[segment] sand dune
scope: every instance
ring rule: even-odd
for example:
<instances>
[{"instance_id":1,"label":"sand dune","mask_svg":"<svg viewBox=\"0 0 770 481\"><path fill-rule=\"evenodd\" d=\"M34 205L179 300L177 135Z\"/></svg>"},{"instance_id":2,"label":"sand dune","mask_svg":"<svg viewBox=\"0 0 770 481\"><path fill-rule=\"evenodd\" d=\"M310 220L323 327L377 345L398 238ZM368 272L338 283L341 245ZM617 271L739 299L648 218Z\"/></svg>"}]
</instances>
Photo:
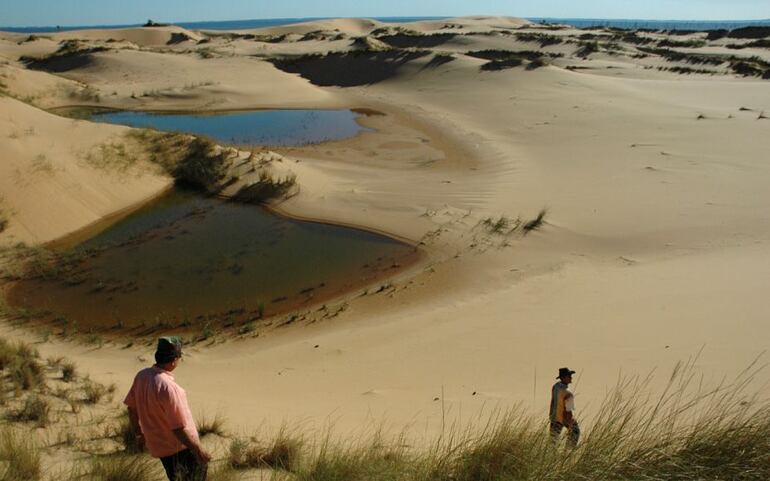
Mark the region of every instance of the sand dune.
<instances>
[{"instance_id":1,"label":"sand dune","mask_svg":"<svg viewBox=\"0 0 770 481\"><path fill-rule=\"evenodd\" d=\"M0 191L3 197L3 209L11 215L8 229L2 233L5 242L21 241L34 244L53 240L139 203L167 188L171 180L158 172L156 168L139 159L130 167L123 164L130 161L121 157L117 149L110 157L111 146L121 144L126 127L100 126L87 122L66 119L49 114L12 99L0 98L2 113L0 117L0 144L5 155L0 172Z\"/></svg>"},{"instance_id":2,"label":"sand dune","mask_svg":"<svg viewBox=\"0 0 770 481\"><path fill-rule=\"evenodd\" d=\"M440 430L442 388L450 417L466 419L492 406L521 404L542 414L556 369L566 364L577 370L580 405L590 408L622 374L644 375L655 369L663 371L704 349L695 367L707 382L735 374L770 345L763 299L770 276L770 226L767 155L770 108L770 81L762 78L770 67L751 57L753 49L727 50L724 38L702 47L653 50L666 34L618 35L608 31L549 30L510 18L471 17L400 25L346 19L248 31L255 35L288 35L280 39L210 36L208 43L161 46L175 28L134 30L120 38L156 49L117 48L93 54L93 62L54 77L47 73L4 69L17 79L6 84L11 94L31 91L31 82L79 82L99 91L100 99L87 104L138 109L206 110L271 107L366 107L386 114L361 120L375 130L347 140L279 151L295 163L301 193L276 207L287 214L367 227L419 242L428 254L426 264L403 275L381 292L333 301L349 305L338 317L268 330L264 336L195 347L178 375L193 403L210 412L219 410L244 431L286 419L320 425L333 418L342 431L383 419L419 435ZM0 178L0 192L14 214L1 239L50 240L159 191L169 180L151 173L138 177L96 169L83 162L83 154L127 129L61 119L6 97L0 100L0 149L9 153ZM149 346L90 348L58 341L41 345L43 352L70 354L96 378L127 388L132 374L150 354ZM453 33L432 46L369 48L352 40L299 40L308 32L328 30L385 42L399 27L424 34ZM500 228L533 218L543 207L549 209L543 229L525 234ZM18 44L3 41L0 54L14 62ZM60 95L45 100L45 106L75 103ZM118 34L108 31L88 34L99 43ZM702 55L726 54L737 56L709 59ZM764 371L758 385L770 378Z\"/></svg>"},{"instance_id":3,"label":"sand dune","mask_svg":"<svg viewBox=\"0 0 770 481\"><path fill-rule=\"evenodd\" d=\"M175 26L164 26L162 27L130 28L122 29L93 29L78 31L70 31L51 34L51 38L57 41L75 39L94 41L121 41L130 42L140 46L161 46L185 42L193 44L204 37L187 29Z\"/></svg>"},{"instance_id":4,"label":"sand dune","mask_svg":"<svg viewBox=\"0 0 770 481\"><path fill-rule=\"evenodd\" d=\"M243 30L238 30L239 33L250 33L266 35L284 35L288 34L300 36L315 31L336 31L352 35L358 35L365 34L383 25L382 22L366 19L343 19L321 20L299 23L283 26Z\"/></svg>"}]
</instances>

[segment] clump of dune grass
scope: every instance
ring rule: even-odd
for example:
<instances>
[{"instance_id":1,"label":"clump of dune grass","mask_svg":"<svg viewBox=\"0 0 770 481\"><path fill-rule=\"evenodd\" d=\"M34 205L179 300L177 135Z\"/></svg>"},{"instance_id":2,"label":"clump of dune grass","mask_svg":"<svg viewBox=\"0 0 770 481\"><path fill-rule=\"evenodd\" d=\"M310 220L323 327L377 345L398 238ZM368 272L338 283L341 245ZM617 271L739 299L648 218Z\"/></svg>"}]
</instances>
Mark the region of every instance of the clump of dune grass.
<instances>
[{"instance_id":1,"label":"clump of dune grass","mask_svg":"<svg viewBox=\"0 0 770 481\"><path fill-rule=\"evenodd\" d=\"M75 363L69 361L65 361L61 363L61 367L62 373L61 380L65 382L70 382L74 380L77 376L77 369Z\"/></svg>"},{"instance_id":2,"label":"clump of dune grass","mask_svg":"<svg viewBox=\"0 0 770 481\"><path fill-rule=\"evenodd\" d=\"M160 475L160 463L150 457L121 454L120 455L98 456L91 459L84 473L73 474L72 478L87 481L161 481L166 478Z\"/></svg>"},{"instance_id":3,"label":"clump of dune grass","mask_svg":"<svg viewBox=\"0 0 770 481\"><path fill-rule=\"evenodd\" d=\"M212 434L222 437L226 435L224 427L226 420L219 412L212 418L210 418L205 415L201 415L197 421L196 419L196 425L198 429L198 434L202 437Z\"/></svg>"},{"instance_id":4,"label":"clump of dune grass","mask_svg":"<svg viewBox=\"0 0 770 481\"><path fill-rule=\"evenodd\" d=\"M0 371L9 378L11 385L17 389L25 391L44 386L46 383L44 367L39 360L39 353L33 348L26 344L22 343L11 344L4 339L0 338Z\"/></svg>"},{"instance_id":5,"label":"clump of dune grass","mask_svg":"<svg viewBox=\"0 0 770 481\"><path fill-rule=\"evenodd\" d=\"M227 463L224 463L212 468L210 464L209 470L207 474L207 481L236 481L240 479L239 471L234 468Z\"/></svg>"},{"instance_id":6,"label":"clump of dune grass","mask_svg":"<svg viewBox=\"0 0 770 481\"><path fill-rule=\"evenodd\" d=\"M290 197L296 186L296 175L292 174L287 175L285 178L275 177L267 172L263 171L259 173L258 180L243 186L238 191L232 199L240 202L257 204L264 203L273 199L280 199Z\"/></svg>"},{"instance_id":7,"label":"clump of dune grass","mask_svg":"<svg viewBox=\"0 0 770 481\"><path fill-rule=\"evenodd\" d=\"M547 213L547 210L543 209L538 214L535 218L525 223L522 227L525 234L526 234L534 230L541 228L544 223L545 217Z\"/></svg>"},{"instance_id":8,"label":"clump of dune grass","mask_svg":"<svg viewBox=\"0 0 770 481\"><path fill-rule=\"evenodd\" d=\"M137 454L142 452L142 448L137 437L136 433L131 426L129 418L128 411L124 410L118 420L117 424L114 426L110 437L118 438L120 443L122 444L124 453L131 454Z\"/></svg>"},{"instance_id":9,"label":"clump of dune grass","mask_svg":"<svg viewBox=\"0 0 770 481\"><path fill-rule=\"evenodd\" d=\"M212 141L205 138L179 134L165 133L147 129L134 129L129 134L129 138L137 142L152 162L158 165L175 179L178 185L211 194L219 192L226 181L229 156L230 150L220 148Z\"/></svg>"},{"instance_id":10,"label":"clump of dune grass","mask_svg":"<svg viewBox=\"0 0 770 481\"><path fill-rule=\"evenodd\" d=\"M40 454L38 449L31 437L6 427L0 428L0 481L35 481L40 479L41 475Z\"/></svg>"},{"instance_id":11,"label":"clump of dune grass","mask_svg":"<svg viewBox=\"0 0 770 481\"><path fill-rule=\"evenodd\" d=\"M334 442L328 434L309 458L309 462L302 465L295 473L296 481L357 480L383 480L452 479L435 476L438 472L430 468L438 467L441 462L439 453L433 452L421 455L412 452L406 447L406 443L396 440L389 442L381 438L380 433L376 433L369 440L360 439L350 443Z\"/></svg>"},{"instance_id":12,"label":"clump of dune grass","mask_svg":"<svg viewBox=\"0 0 770 481\"><path fill-rule=\"evenodd\" d=\"M45 427L50 421L50 403L44 398L37 395L33 395L26 398L22 406L17 410L9 414L8 418L13 421L20 422L33 422L39 427Z\"/></svg>"},{"instance_id":13,"label":"clump of dune grass","mask_svg":"<svg viewBox=\"0 0 770 481\"><path fill-rule=\"evenodd\" d=\"M511 219L505 216L501 216L496 219L491 217L487 218L482 221L483 224L490 233L503 234L511 233L517 229L521 223L520 219Z\"/></svg>"},{"instance_id":14,"label":"clump of dune grass","mask_svg":"<svg viewBox=\"0 0 770 481\"><path fill-rule=\"evenodd\" d=\"M247 439L238 438L231 441L228 458L229 465L236 469L259 468L271 468L293 472L298 467L304 442L302 438L292 433L284 426L279 431L271 442L259 442L255 438Z\"/></svg>"},{"instance_id":15,"label":"clump of dune grass","mask_svg":"<svg viewBox=\"0 0 770 481\"><path fill-rule=\"evenodd\" d=\"M0 198L0 234L8 227L10 220L8 212L5 209L3 203L4 203L2 195Z\"/></svg>"},{"instance_id":16,"label":"clump of dune grass","mask_svg":"<svg viewBox=\"0 0 770 481\"><path fill-rule=\"evenodd\" d=\"M87 404L97 404L106 396L111 396L117 390L115 385L106 386L100 383L87 379L86 379L83 385L84 401Z\"/></svg>"},{"instance_id":17,"label":"clump of dune grass","mask_svg":"<svg viewBox=\"0 0 770 481\"><path fill-rule=\"evenodd\" d=\"M88 257L89 252L74 250L63 253L44 246L29 246L23 243L18 244L0 249L0 258L3 262L0 271L0 277L8 281L35 279L48 280L70 280L83 260Z\"/></svg>"}]
</instances>

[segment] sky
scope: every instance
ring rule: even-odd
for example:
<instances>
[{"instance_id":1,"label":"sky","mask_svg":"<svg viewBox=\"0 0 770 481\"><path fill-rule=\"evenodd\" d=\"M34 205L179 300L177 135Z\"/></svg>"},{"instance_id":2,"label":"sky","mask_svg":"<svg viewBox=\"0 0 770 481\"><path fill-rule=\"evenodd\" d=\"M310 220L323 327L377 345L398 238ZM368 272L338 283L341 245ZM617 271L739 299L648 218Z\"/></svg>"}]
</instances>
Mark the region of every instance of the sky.
<instances>
[{"instance_id":1,"label":"sky","mask_svg":"<svg viewBox=\"0 0 770 481\"><path fill-rule=\"evenodd\" d=\"M689 20L737 20L770 19L770 0L490 0L215 0L21 0L0 0L0 26L48 26L128 24L142 23L149 19L161 22L209 21L272 18L334 17L454 16L475 15L502 15L520 17L536 17Z\"/></svg>"}]
</instances>

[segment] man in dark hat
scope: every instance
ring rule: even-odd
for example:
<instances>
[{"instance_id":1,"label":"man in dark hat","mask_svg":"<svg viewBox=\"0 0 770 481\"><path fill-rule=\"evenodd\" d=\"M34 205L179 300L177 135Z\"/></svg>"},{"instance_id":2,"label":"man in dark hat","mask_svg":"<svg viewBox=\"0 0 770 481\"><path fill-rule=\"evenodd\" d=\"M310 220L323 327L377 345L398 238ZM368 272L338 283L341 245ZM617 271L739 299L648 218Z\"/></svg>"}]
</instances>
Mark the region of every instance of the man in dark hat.
<instances>
[{"instance_id":1,"label":"man in dark hat","mask_svg":"<svg viewBox=\"0 0 770 481\"><path fill-rule=\"evenodd\" d=\"M550 408L550 433L555 444L564 428L568 429L568 445L574 448L578 442L580 434L580 430L573 413L575 408L574 396L568 387L572 380L572 375L576 372L565 367L560 369L557 378L559 381L553 385Z\"/></svg>"},{"instance_id":2,"label":"man in dark hat","mask_svg":"<svg viewBox=\"0 0 770 481\"><path fill-rule=\"evenodd\" d=\"M205 481L207 473L207 465L211 458L209 454L201 445L198 432L188 404L186 393L175 381L171 373L177 366L182 356L182 342L177 336L159 338L155 356L156 365L141 370L136 376L129 392L124 401L128 407L130 424L141 446L146 448L153 457L160 458L167 475L170 481Z\"/></svg>"}]
</instances>

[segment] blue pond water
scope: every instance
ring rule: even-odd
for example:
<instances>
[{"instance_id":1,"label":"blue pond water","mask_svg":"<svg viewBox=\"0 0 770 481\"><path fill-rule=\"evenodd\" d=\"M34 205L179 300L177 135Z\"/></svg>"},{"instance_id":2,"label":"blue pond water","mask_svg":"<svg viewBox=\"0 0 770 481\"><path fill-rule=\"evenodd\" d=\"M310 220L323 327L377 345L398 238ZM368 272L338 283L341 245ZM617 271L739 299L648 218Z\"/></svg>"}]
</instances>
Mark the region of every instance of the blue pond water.
<instances>
[{"instance_id":1,"label":"blue pond water","mask_svg":"<svg viewBox=\"0 0 770 481\"><path fill-rule=\"evenodd\" d=\"M124 111L97 113L90 116L89 120L138 127L151 127L159 130L185 132L209 137L221 143L239 145L295 146L349 138L366 129L355 121L361 115L349 110L265 110L263 111L233 112L206 114L176 114Z\"/></svg>"}]
</instances>

